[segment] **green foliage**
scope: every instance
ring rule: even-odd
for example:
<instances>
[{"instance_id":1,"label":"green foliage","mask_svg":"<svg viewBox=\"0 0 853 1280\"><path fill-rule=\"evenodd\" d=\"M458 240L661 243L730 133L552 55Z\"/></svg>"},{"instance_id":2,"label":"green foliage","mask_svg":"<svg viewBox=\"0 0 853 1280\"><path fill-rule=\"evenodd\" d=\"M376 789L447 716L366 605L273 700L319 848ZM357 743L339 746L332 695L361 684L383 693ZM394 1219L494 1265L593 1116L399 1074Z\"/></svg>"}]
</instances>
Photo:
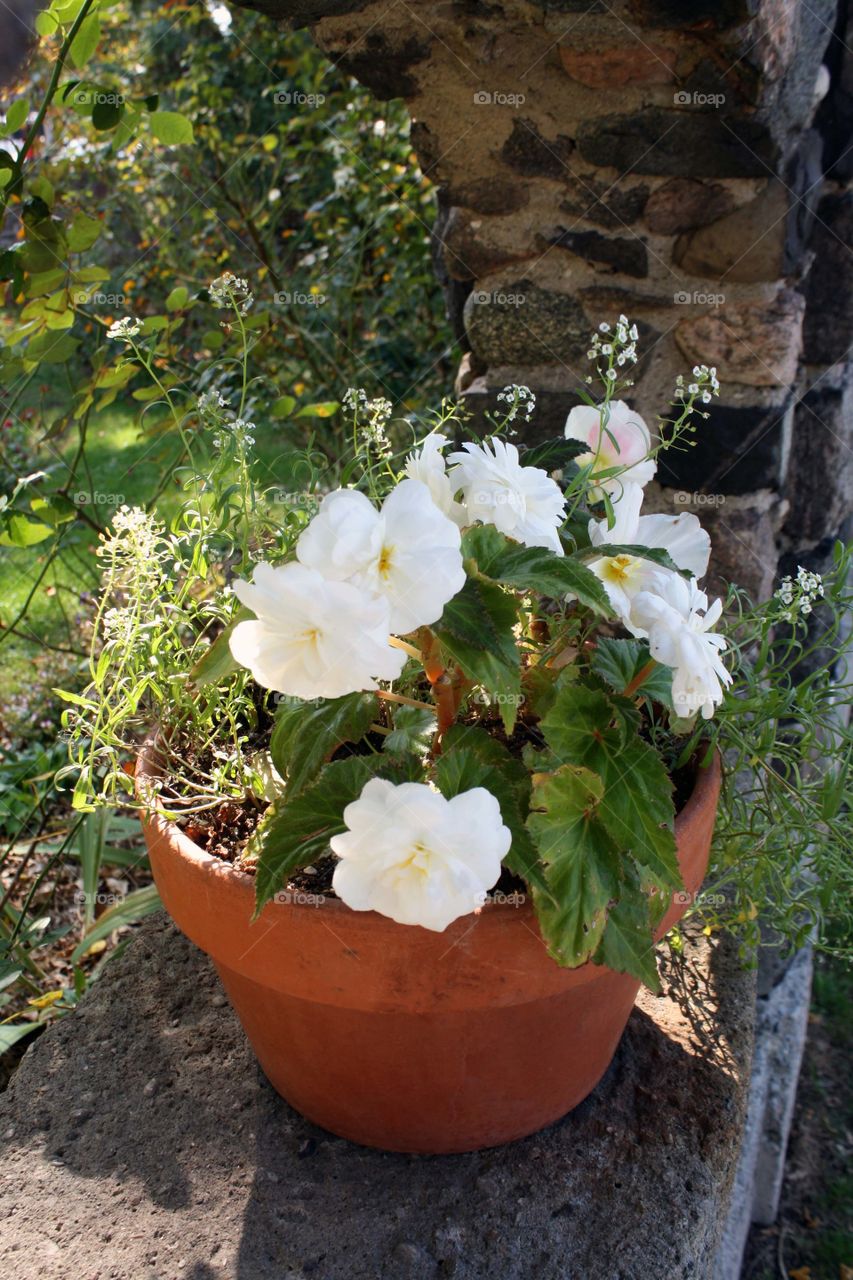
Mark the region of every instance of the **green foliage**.
<instances>
[{"instance_id":1,"label":"green foliage","mask_svg":"<svg viewBox=\"0 0 853 1280\"><path fill-rule=\"evenodd\" d=\"M546 548L526 547L511 540L491 526L481 526L466 531L463 551L475 561L478 570L483 576L518 590L537 592L558 599L571 595L602 616L610 616L611 608L601 581L573 555L561 556Z\"/></svg>"},{"instance_id":2,"label":"green foliage","mask_svg":"<svg viewBox=\"0 0 853 1280\"><path fill-rule=\"evenodd\" d=\"M548 748L531 803L533 811L528 824L538 843L555 906L540 911L541 924L553 955L565 963L577 964L596 956L600 944L610 966L628 971L651 985L654 962L649 937L675 891L682 886L675 851L672 785L659 754L637 736L637 716L630 703L569 679L560 685L555 701L540 725Z\"/></svg>"},{"instance_id":3,"label":"green foliage","mask_svg":"<svg viewBox=\"0 0 853 1280\"><path fill-rule=\"evenodd\" d=\"M515 722L521 691L520 659L513 632L517 617L517 607L511 596L492 583L481 577L469 577L463 588L448 604L435 630L439 642L450 658L459 664L468 677L498 699L502 717L507 733L511 732Z\"/></svg>"},{"instance_id":4,"label":"green foliage","mask_svg":"<svg viewBox=\"0 0 853 1280\"><path fill-rule=\"evenodd\" d=\"M298 699L280 699L270 742L270 752L277 771L286 780L288 797L293 798L308 784L312 782L335 750L348 743L359 742L366 734L377 713L378 701L374 694L353 693L334 700L320 699L307 704Z\"/></svg>"},{"instance_id":5,"label":"green foliage","mask_svg":"<svg viewBox=\"0 0 853 1280\"><path fill-rule=\"evenodd\" d=\"M367 781L378 773L372 760L359 755L329 763L312 782L293 797L287 796L275 806L259 829L252 847L252 854L257 856L256 891L256 916L285 882L287 874L322 856L327 851L330 838L346 829L342 814L346 806L357 799Z\"/></svg>"}]
</instances>

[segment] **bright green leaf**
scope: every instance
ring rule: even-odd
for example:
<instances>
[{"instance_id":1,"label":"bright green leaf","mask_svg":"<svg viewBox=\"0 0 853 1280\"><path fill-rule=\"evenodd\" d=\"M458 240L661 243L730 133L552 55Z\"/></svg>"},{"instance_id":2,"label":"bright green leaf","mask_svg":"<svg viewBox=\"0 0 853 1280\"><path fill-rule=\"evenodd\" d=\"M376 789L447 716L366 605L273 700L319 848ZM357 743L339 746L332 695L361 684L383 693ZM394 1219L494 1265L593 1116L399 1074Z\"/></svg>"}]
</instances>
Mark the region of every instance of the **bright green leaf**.
<instances>
[{"instance_id":1,"label":"bright green leaf","mask_svg":"<svg viewBox=\"0 0 853 1280\"><path fill-rule=\"evenodd\" d=\"M93 55L98 45L101 35L100 16L95 10L89 13L84 19L70 47L69 56L72 63L79 70L85 67Z\"/></svg>"},{"instance_id":2,"label":"bright green leaf","mask_svg":"<svg viewBox=\"0 0 853 1280\"><path fill-rule=\"evenodd\" d=\"M5 130L7 134L12 134L19 130L26 120L30 110L28 101L24 98L18 98L11 103L6 112Z\"/></svg>"},{"instance_id":3,"label":"bright green leaf","mask_svg":"<svg viewBox=\"0 0 853 1280\"><path fill-rule=\"evenodd\" d=\"M310 703L297 699L282 699L278 705L270 745L270 752L277 771L287 782L287 797L292 798L315 778L337 747L347 743L359 743L377 714L378 704L375 694L353 693L336 699L319 699Z\"/></svg>"},{"instance_id":4,"label":"bright green leaf","mask_svg":"<svg viewBox=\"0 0 853 1280\"><path fill-rule=\"evenodd\" d=\"M91 247L103 232L103 222L82 212L77 212L74 217L68 230L68 247L71 252L82 252Z\"/></svg>"},{"instance_id":5,"label":"bright green leaf","mask_svg":"<svg viewBox=\"0 0 853 1280\"><path fill-rule=\"evenodd\" d=\"M550 892L548 898L536 893L535 900L540 927L551 954L560 964L575 967L587 961L601 942L609 903L616 893L619 880L619 853L601 822L598 811L604 792L602 780L588 769L564 764L555 772L538 778L531 798L531 811L527 823L545 867L545 876Z\"/></svg>"},{"instance_id":6,"label":"bright green leaf","mask_svg":"<svg viewBox=\"0 0 853 1280\"><path fill-rule=\"evenodd\" d=\"M380 757L353 756L328 765L313 783L291 799L276 802L264 817L253 838L249 849L258 854L255 917L282 886L288 874L327 853L330 837L345 830L343 812L346 806L358 798L365 785L377 772L370 762Z\"/></svg>"},{"instance_id":7,"label":"bright green leaf","mask_svg":"<svg viewBox=\"0 0 853 1280\"><path fill-rule=\"evenodd\" d=\"M170 146L184 144L193 142L194 136L192 123L186 116L178 112L157 110L149 116L151 131L160 142Z\"/></svg>"},{"instance_id":8,"label":"bright green leaf","mask_svg":"<svg viewBox=\"0 0 853 1280\"><path fill-rule=\"evenodd\" d=\"M176 286L169 294L166 300L166 309L170 312L180 311L186 306L189 299L189 290L184 286Z\"/></svg>"}]
</instances>

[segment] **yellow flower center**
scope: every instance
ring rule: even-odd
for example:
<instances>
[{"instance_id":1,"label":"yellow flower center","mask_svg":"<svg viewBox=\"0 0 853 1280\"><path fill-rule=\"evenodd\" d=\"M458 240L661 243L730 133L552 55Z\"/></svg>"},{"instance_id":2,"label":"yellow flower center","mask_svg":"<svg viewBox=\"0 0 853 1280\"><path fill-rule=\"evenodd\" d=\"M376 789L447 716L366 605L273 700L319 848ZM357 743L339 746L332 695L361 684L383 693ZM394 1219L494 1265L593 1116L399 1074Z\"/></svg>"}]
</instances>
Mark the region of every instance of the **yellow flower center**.
<instances>
[{"instance_id":1,"label":"yellow flower center","mask_svg":"<svg viewBox=\"0 0 853 1280\"><path fill-rule=\"evenodd\" d=\"M381 577L387 580L391 572L393 565L393 559L394 547L385 545L382 548L377 565L378 572Z\"/></svg>"},{"instance_id":2,"label":"yellow flower center","mask_svg":"<svg viewBox=\"0 0 853 1280\"><path fill-rule=\"evenodd\" d=\"M624 553L613 557L605 558L602 570L602 576L605 580L623 587L630 579L640 562L638 558Z\"/></svg>"},{"instance_id":3,"label":"yellow flower center","mask_svg":"<svg viewBox=\"0 0 853 1280\"><path fill-rule=\"evenodd\" d=\"M399 864L401 871L413 871L424 877L428 875L431 855L429 848L420 841L416 841L409 851L409 856Z\"/></svg>"}]
</instances>

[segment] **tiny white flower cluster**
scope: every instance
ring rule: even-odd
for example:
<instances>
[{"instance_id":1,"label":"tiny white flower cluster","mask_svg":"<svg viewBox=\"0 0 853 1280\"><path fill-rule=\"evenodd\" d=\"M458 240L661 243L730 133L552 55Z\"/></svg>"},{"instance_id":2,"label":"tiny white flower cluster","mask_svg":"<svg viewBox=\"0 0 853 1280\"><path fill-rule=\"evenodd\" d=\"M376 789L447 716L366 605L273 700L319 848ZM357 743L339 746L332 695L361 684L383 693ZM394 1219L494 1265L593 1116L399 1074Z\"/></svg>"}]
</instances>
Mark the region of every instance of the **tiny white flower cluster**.
<instances>
[{"instance_id":1,"label":"tiny white flower cluster","mask_svg":"<svg viewBox=\"0 0 853 1280\"><path fill-rule=\"evenodd\" d=\"M132 606L114 607L106 610L101 620L101 626L105 641L118 643L125 647L131 643L135 634L136 620L136 609Z\"/></svg>"},{"instance_id":2,"label":"tiny white flower cluster","mask_svg":"<svg viewBox=\"0 0 853 1280\"><path fill-rule=\"evenodd\" d=\"M598 362L602 357L606 357L609 365L614 363L619 367L635 363L637 359L637 344L639 333L636 324L631 323L625 315L620 315L614 330L608 322L602 322L599 326L599 331L593 334L587 356L592 361ZM613 367L607 369L604 375L610 381L615 381L617 374Z\"/></svg>"},{"instance_id":3,"label":"tiny white flower cluster","mask_svg":"<svg viewBox=\"0 0 853 1280\"><path fill-rule=\"evenodd\" d=\"M166 550L164 525L151 514L140 508L123 505L113 513L112 528L105 533L97 548L97 555L109 561L109 573L113 587L126 589L137 594L149 589L156 594L157 588L152 585L159 580L161 562ZM116 628L123 625L116 619L112 625Z\"/></svg>"},{"instance_id":4,"label":"tiny white flower cluster","mask_svg":"<svg viewBox=\"0 0 853 1280\"><path fill-rule=\"evenodd\" d=\"M393 411L393 407L390 401L381 397L367 402L365 406L366 421L361 425L360 434L363 443L368 449L373 448L379 457L386 459L391 457L393 450L387 435L387 426Z\"/></svg>"},{"instance_id":5,"label":"tiny white flower cluster","mask_svg":"<svg viewBox=\"0 0 853 1280\"><path fill-rule=\"evenodd\" d=\"M223 431L213 435L213 443L216 448L224 448L229 442L229 436L238 449L245 451L255 445L255 437L252 433L256 428L254 423L240 418L235 418L231 420L225 420L222 424Z\"/></svg>"},{"instance_id":6,"label":"tiny white flower cluster","mask_svg":"<svg viewBox=\"0 0 853 1280\"><path fill-rule=\"evenodd\" d=\"M143 552L152 554L163 533L163 527L155 517L140 507L130 507L124 504L115 511L112 520L114 535L133 544Z\"/></svg>"},{"instance_id":7,"label":"tiny white flower cluster","mask_svg":"<svg viewBox=\"0 0 853 1280\"><path fill-rule=\"evenodd\" d=\"M359 424L357 432L364 448L375 450L379 457L385 459L390 458L393 451L387 435L387 426L393 411L393 406L389 400L383 397L368 399L366 392L360 388L349 388L345 394L342 402L344 409L352 413L354 422Z\"/></svg>"},{"instance_id":8,"label":"tiny white flower cluster","mask_svg":"<svg viewBox=\"0 0 853 1280\"><path fill-rule=\"evenodd\" d=\"M776 598L788 609L783 616L785 621L794 622L798 616L805 617L812 613L814 604L824 596L824 587L821 575L810 571L799 565L795 580L790 576L784 577L775 594Z\"/></svg>"},{"instance_id":9,"label":"tiny white flower cluster","mask_svg":"<svg viewBox=\"0 0 853 1280\"><path fill-rule=\"evenodd\" d=\"M218 417L228 416L228 402L222 394L215 390L210 390L203 393L198 397L197 404L198 412L203 416Z\"/></svg>"},{"instance_id":10,"label":"tiny white flower cluster","mask_svg":"<svg viewBox=\"0 0 853 1280\"><path fill-rule=\"evenodd\" d=\"M247 280L236 276L232 272L227 271L210 282L208 289L210 301L216 307L221 309L235 307L242 316L247 314L254 302Z\"/></svg>"},{"instance_id":11,"label":"tiny white flower cluster","mask_svg":"<svg viewBox=\"0 0 853 1280\"><path fill-rule=\"evenodd\" d=\"M505 421L507 425L513 422L520 413L524 413L524 419L527 423L531 420L536 404L535 395L531 389L525 385L511 384L503 388L497 395L497 403L509 405Z\"/></svg>"},{"instance_id":12,"label":"tiny white flower cluster","mask_svg":"<svg viewBox=\"0 0 853 1280\"><path fill-rule=\"evenodd\" d=\"M108 339L117 340L125 342L129 342L131 338L137 336L141 331L142 325L137 319L129 317L125 317L112 323L109 328L106 335Z\"/></svg>"},{"instance_id":13,"label":"tiny white flower cluster","mask_svg":"<svg viewBox=\"0 0 853 1280\"><path fill-rule=\"evenodd\" d=\"M343 397L342 404L344 409L354 413L358 413L362 409L366 408L368 401L367 393L361 388L348 388Z\"/></svg>"},{"instance_id":14,"label":"tiny white flower cluster","mask_svg":"<svg viewBox=\"0 0 853 1280\"><path fill-rule=\"evenodd\" d=\"M684 400L697 397L705 404L710 403L713 396L719 394L720 385L717 377L716 366L696 365L692 371L694 380L686 385L684 375L678 375L676 379L676 398Z\"/></svg>"}]
</instances>

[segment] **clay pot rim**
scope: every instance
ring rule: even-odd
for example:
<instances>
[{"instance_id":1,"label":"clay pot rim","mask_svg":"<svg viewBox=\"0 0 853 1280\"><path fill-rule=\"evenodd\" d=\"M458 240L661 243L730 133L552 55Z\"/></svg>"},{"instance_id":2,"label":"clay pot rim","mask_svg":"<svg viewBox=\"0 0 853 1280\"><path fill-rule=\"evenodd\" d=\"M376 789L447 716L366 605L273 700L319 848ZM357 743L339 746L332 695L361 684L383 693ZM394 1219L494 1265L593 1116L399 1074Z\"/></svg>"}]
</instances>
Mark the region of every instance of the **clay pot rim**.
<instances>
[{"instance_id":1,"label":"clay pot rim","mask_svg":"<svg viewBox=\"0 0 853 1280\"><path fill-rule=\"evenodd\" d=\"M165 817L158 802L157 808L143 813L143 821L167 839L174 852L194 866L211 885L225 878L239 891L248 893L254 903L256 877L204 850L188 837L177 823ZM721 771L720 753L715 750L709 766L697 768L693 789L686 803L676 816L675 825L676 840L685 837L713 794L715 809ZM354 911L338 897L323 896L321 903L293 900L284 903L271 900L264 906L263 913L273 910L295 911L309 913L320 911L348 917L354 923L358 921L396 925L391 919L373 911ZM481 922L508 924L522 914L535 915L532 896L529 891L521 903L488 901L473 914ZM138 755L135 773L135 792L141 797L141 783L146 780L164 776L158 757L159 728L152 731L144 741ZM307 897L311 890L304 890Z\"/></svg>"}]
</instances>

